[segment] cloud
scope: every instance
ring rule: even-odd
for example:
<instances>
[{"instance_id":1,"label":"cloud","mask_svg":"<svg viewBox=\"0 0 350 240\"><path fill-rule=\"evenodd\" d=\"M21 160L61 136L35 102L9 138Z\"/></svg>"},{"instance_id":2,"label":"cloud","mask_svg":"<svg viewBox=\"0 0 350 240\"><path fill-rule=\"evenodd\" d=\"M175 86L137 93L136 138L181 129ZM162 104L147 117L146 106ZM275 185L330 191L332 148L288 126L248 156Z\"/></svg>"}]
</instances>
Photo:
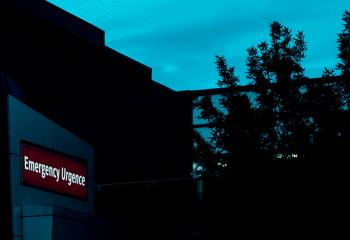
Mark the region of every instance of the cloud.
<instances>
[{"instance_id":1,"label":"cloud","mask_svg":"<svg viewBox=\"0 0 350 240\"><path fill-rule=\"evenodd\" d=\"M177 66L173 65L165 65L162 70L164 73L173 73L177 71Z\"/></svg>"}]
</instances>

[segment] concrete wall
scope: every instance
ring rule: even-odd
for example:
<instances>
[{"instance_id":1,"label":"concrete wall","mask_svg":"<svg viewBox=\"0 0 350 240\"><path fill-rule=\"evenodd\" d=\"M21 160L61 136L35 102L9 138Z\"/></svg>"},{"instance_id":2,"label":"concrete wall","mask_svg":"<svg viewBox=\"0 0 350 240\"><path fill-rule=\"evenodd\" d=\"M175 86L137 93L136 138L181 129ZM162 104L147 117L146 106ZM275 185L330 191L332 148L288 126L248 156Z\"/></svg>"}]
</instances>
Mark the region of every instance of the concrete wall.
<instances>
[{"instance_id":1,"label":"concrete wall","mask_svg":"<svg viewBox=\"0 0 350 240\"><path fill-rule=\"evenodd\" d=\"M9 140L9 154L11 170L11 188L13 212L13 232L15 239L22 239L23 234L22 213L23 207L31 205L51 205L83 212L87 214L93 214L94 198L93 192L94 178L93 176L94 170L93 160L94 154L93 148L87 143L76 137L56 124L22 103L12 96L8 96ZM88 200L82 200L29 186L22 185L21 180L21 173L20 144L21 140L27 141L61 152L83 159L88 161ZM46 225L50 219L48 216L44 221Z\"/></svg>"},{"instance_id":2,"label":"concrete wall","mask_svg":"<svg viewBox=\"0 0 350 240\"><path fill-rule=\"evenodd\" d=\"M103 219L97 218L91 215L69 209L51 206L36 206L26 206L22 208L23 226L23 231L25 239L36 240L71 240L82 239L87 240L110 239L111 233L107 230L111 228L111 223Z\"/></svg>"}]
</instances>

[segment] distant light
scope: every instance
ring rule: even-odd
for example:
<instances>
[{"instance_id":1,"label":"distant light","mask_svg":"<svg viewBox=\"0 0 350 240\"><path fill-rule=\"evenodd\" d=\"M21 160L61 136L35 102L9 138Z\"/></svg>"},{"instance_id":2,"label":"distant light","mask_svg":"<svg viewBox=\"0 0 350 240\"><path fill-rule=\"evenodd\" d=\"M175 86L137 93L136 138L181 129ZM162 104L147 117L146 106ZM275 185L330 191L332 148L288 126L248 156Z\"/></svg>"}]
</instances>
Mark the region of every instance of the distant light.
<instances>
[{"instance_id":1,"label":"distant light","mask_svg":"<svg viewBox=\"0 0 350 240\"><path fill-rule=\"evenodd\" d=\"M282 153L278 153L277 155L276 153L276 158L279 159L285 158L284 159L298 158L298 154L295 153L291 154L287 154L283 155Z\"/></svg>"},{"instance_id":2,"label":"distant light","mask_svg":"<svg viewBox=\"0 0 350 240\"><path fill-rule=\"evenodd\" d=\"M224 163L224 164L220 162L216 164L219 166L226 167L227 167L227 163Z\"/></svg>"}]
</instances>

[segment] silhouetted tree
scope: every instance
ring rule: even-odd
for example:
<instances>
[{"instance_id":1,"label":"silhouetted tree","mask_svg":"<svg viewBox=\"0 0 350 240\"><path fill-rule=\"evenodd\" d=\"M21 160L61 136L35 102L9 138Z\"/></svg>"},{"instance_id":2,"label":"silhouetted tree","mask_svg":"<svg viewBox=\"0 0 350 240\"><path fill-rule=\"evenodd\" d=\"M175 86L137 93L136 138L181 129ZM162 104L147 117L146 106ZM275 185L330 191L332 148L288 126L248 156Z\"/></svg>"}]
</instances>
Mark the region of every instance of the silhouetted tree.
<instances>
[{"instance_id":1,"label":"silhouetted tree","mask_svg":"<svg viewBox=\"0 0 350 240\"><path fill-rule=\"evenodd\" d=\"M337 69L341 71L341 75L345 77L349 77L350 75L350 12L346 10L343 15L344 27L341 33L338 34L338 40L337 38L338 48L338 55L337 55L340 60L340 61L337 65Z\"/></svg>"},{"instance_id":2,"label":"silhouetted tree","mask_svg":"<svg viewBox=\"0 0 350 240\"><path fill-rule=\"evenodd\" d=\"M302 148L307 140L305 129L305 117L302 113L302 106L303 102L301 90L299 86L298 81L305 79L304 72L304 68L300 65L305 56L306 46L303 33L299 32L293 37L290 29L277 22L273 22L270 26L270 42L263 41L256 46L250 47L248 51L247 63L248 71L247 77L252 80L258 94L257 101L259 108L259 120L257 123L262 131L261 134L261 146L271 158L289 158L297 154L300 158L303 154Z\"/></svg>"},{"instance_id":3,"label":"silhouetted tree","mask_svg":"<svg viewBox=\"0 0 350 240\"><path fill-rule=\"evenodd\" d=\"M338 40L337 38L338 48L338 52L337 57L339 58L340 62L336 65L336 69L340 71L342 78L342 94L344 105L348 110L350 106L350 12L346 10L343 15L344 27L341 33L338 34Z\"/></svg>"},{"instance_id":4,"label":"silhouetted tree","mask_svg":"<svg viewBox=\"0 0 350 240\"><path fill-rule=\"evenodd\" d=\"M211 152L207 156L214 160L214 166L207 168L211 174L218 175L223 175L232 174L233 170L236 174L243 175L244 170L249 169L256 165L250 163L257 158L259 149L258 145L259 141L259 135L255 126L256 110L253 106L247 94L242 93L237 90L239 79L234 73L234 68L229 66L225 58L217 55L216 60L217 70L219 75L218 86L227 90L215 102L210 96L206 96L199 99L196 105L200 112L200 118L207 120L210 131L209 143L207 145L204 139L202 139L198 133L195 134L196 138L196 147L195 152L199 151L201 146L202 153L207 152ZM197 154L199 160L203 155Z\"/></svg>"},{"instance_id":5,"label":"silhouetted tree","mask_svg":"<svg viewBox=\"0 0 350 240\"><path fill-rule=\"evenodd\" d=\"M233 197L228 197L233 181L221 181L213 187L216 191L210 196L216 200L208 202L217 213L217 206L223 207L226 213L233 201L236 217L246 216L247 209L252 209L252 215L267 215L260 209L268 209L268 214L276 216L272 223L282 226L290 221L290 216L301 216L317 203L325 206L322 214L333 212L336 207L340 212L345 205L345 191L348 176L346 164L350 139L350 118L349 114L350 98L350 13L346 10L343 17L345 27L338 36L338 43L340 63L335 68L341 72L342 78L336 77L334 70L325 68L321 78L312 80L305 77L302 63L307 48L303 33L292 34L291 30L277 22L272 23L270 27L270 39L247 49L248 55L246 62L248 68L247 77L252 80L252 87L255 97L239 91L238 86L239 79L234 73L234 68L228 66L224 57L215 57L219 75L218 86L226 89L217 103L212 97L201 97L195 105L200 111L200 117L208 121L208 126L211 134L208 141L196 133L196 150L201 153L196 155L199 160L205 162L209 173L212 169L213 175L247 176L252 182L242 181L235 185ZM292 177L286 181L282 178L277 181L263 181L274 179L274 174L267 178L262 178L264 174L269 175L269 163L278 159L282 161L274 161L274 166L285 167ZM317 222L319 208L313 212ZM324 200L326 195L331 196L331 200ZM245 210L237 214L239 207ZM292 158L299 161L285 161ZM217 229L221 229L221 221Z\"/></svg>"},{"instance_id":6,"label":"silhouetted tree","mask_svg":"<svg viewBox=\"0 0 350 240\"><path fill-rule=\"evenodd\" d=\"M308 160L320 159L324 156L331 157L334 152L342 152L350 135L349 128L350 122L344 110L349 109L350 84L350 13L346 10L343 17L344 23L344 28L338 36L339 57L340 61L335 68L341 72L343 81L336 81L334 70L325 68L322 78L307 82L302 64L307 48L303 32L297 32L294 36L290 29L274 21L270 26L270 40L261 42L255 46L248 48L246 64L248 69L247 76L252 82L256 96L253 102L246 93L237 91L239 79L234 73L234 67L229 67L224 57L216 57L216 64L219 75L218 86L227 89L216 104L210 96L203 97L198 101L196 106L200 111L200 118L207 120L211 134L208 143L196 133L197 149L206 154L198 155L198 159L205 159L207 154L212 160L212 167L207 162L208 170L213 169L216 175L231 173L236 169L245 169L266 166L267 160L294 158Z\"/></svg>"},{"instance_id":7,"label":"silhouetted tree","mask_svg":"<svg viewBox=\"0 0 350 240\"><path fill-rule=\"evenodd\" d=\"M338 81L341 97L342 103L341 115L339 116L341 124L338 124L339 128L340 128L337 133L337 137L341 139L338 143L338 148L336 149L339 157L336 159L344 159L348 152L348 148L350 147L350 117L349 113L350 109L350 12L347 10L345 10L342 18L344 26L342 30L338 35L337 44L338 42L338 52L337 57L339 58L340 62L336 65L336 69L340 71L341 77L340 81Z\"/></svg>"},{"instance_id":8,"label":"silhouetted tree","mask_svg":"<svg viewBox=\"0 0 350 240\"><path fill-rule=\"evenodd\" d=\"M194 156L196 167L196 168L193 173L192 172L193 177L201 177L209 175L220 176L222 175L222 169L217 165L219 161L217 153L212 145L206 141L200 133L196 131L195 130L193 135L194 145Z\"/></svg>"},{"instance_id":9,"label":"silhouetted tree","mask_svg":"<svg viewBox=\"0 0 350 240\"><path fill-rule=\"evenodd\" d=\"M335 75L334 70L325 68L323 72L322 78L310 82L306 87L307 90L304 97L305 104L308 120L308 132L310 141L308 145L307 159L310 160L315 167L323 165L323 170L326 163L336 156L337 152L337 146L343 130L342 109L343 104L342 101L340 82L335 80Z\"/></svg>"},{"instance_id":10,"label":"silhouetted tree","mask_svg":"<svg viewBox=\"0 0 350 240\"><path fill-rule=\"evenodd\" d=\"M309 122L308 128L310 136L310 141L309 158L317 165L324 163L323 170L331 167L340 158L346 147L346 139L349 134L349 121L347 115L347 110L349 106L349 93L350 87L349 83L350 61L350 13L346 10L343 15L344 25L344 29L338 35L338 57L341 61L336 65L336 69L340 71L342 77L336 77L334 69L325 68L321 79L309 83L306 87L306 91L304 95L304 103L307 110L307 114Z\"/></svg>"}]
</instances>

